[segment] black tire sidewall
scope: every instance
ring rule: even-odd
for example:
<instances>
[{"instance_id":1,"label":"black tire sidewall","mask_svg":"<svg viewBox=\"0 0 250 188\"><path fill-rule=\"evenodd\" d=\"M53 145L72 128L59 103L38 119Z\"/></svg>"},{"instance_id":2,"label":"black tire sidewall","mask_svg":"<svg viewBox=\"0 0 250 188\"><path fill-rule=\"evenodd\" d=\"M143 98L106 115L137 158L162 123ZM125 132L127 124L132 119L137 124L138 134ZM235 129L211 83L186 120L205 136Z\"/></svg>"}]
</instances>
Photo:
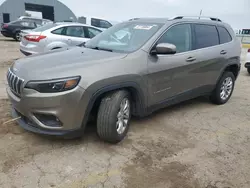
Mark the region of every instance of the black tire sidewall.
<instances>
[{"instance_id":1,"label":"black tire sidewall","mask_svg":"<svg viewBox=\"0 0 250 188\"><path fill-rule=\"evenodd\" d=\"M112 112L112 117L113 115L115 119L114 122L114 131L112 128L112 131L115 136L116 133L117 140L124 140L122 139L126 136L129 129L129 126L131 118L131 100L130 96L128 92L126 92L123 94L123 98L121 95L119 102L118 101L116 105L115 106L114 111L114 115ZM123 100L125 99L126 97L129 101L130 106L130 110L128 122L126 128L122 134L119 134L117 131L116 124L117 120L118 122L117 115L120 109L120 105L122 101Z\"/></svg>"},{"instance_id":2,"label":"black tire sidewall","mask_svg":"<svg viewBox=\"0 0 250 188\"><path fill-rule=\"evenodd\" d=\"M248 73L250 74L250 68L247 68Z\"/></svg>"},{"instance_id":3,"label":"black tire sidewall","mask_svg":"<svg viewBox=\"0 0 250 188\"><path fill-rule=\"evenodd\" d=\"M107 138L102 138L102 136L100 134L99 136L103 139L110 142L115 143L117 143L123 140L125 136L126 136L129 129L129 125L130 123L132 110L131 97L129 93L130 92L125 91L121 90L123 91L116 91L116 92L105 97L103 100L111 100L109 104L107 105L111 105L111 108L109 114L110 115L105 118L109 118L108 122L110 123L108 125L106 124L105 126L110 126L111 131L110 131L109 135L104 136ZM130 112L127 126L126 127L126 128L122 134L119 134L117 131L116 124L117 120L118 122L117 115L120 109L120 105L121 103L126 97L129 101L130 105ZM96 124L100 124L98 123L98 119ZM100 125L96 125L98 130L98 126ZM112 97L113 96L115 97Z\"/></svg>"},{"instance_id":4,"label":"black tire sidewall","mask_svg":"<svg viewBox=\"0 0 250 188\"><path fill-rule=\"evenodd\" d=\"M15 39L16 41L20 41L20 31L17 31L15 34ZM19 34L19 39L17 39L17 35Z\"/></svg>"},{"instance_id":5,"label":"black tire sidewall","mask_svg":"<svg viewBox=\"0 0 250 188\"><path fill-rule=\"evenodd\" d=\"M235 82L235 77L233 73L231 72L225 72L220 79L220 80L217 85L216 87L216 91L215 95L216 99L217 100L219 104L224 104L230 99L232 94L234 90ZM229 96L228 96L226 100L221 99L220 94L221 87L223 82L224 82L226 78L229 78L227 77L231 77L231 78L233 82L232 90Z\"/></svg>"}]
</instances>

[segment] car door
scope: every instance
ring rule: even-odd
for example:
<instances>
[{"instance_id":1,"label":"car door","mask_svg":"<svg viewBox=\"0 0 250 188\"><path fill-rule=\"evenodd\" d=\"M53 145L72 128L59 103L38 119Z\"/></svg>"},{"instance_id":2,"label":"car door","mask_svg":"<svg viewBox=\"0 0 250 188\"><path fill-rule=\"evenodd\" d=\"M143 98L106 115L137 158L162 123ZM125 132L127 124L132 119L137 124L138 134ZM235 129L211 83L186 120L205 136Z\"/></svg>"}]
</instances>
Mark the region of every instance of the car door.
<instances>
[{"instance_id":1,"label":"car door","mask_svg":"<svg viewBox=\"0 0 250 188\"><path fill-rule=\"evenodd\" d=\"M66 32L64 37L65 39L65 40L69 46L76 46L82 43L87 41L88 39L86 38L86 34L83 26L69 26L66 28Z\"/></svg>"},{"instance_id":2,"label":"car door","mask_svg":"<svg viewBox=\"0 0 250 188\"><path fill-rule=\"evenodd\" d=\"M86 37L87 38L91 39L95 37L97 35L101 33L103 31L90 27L85 27Z\"/></svg>"},{"instance_id":3,"label":"car door","mask_svg":"<svg viewBox=\"0 0 250 188\"><path fill-rule=\"evenodd\" d=\"M28 29L32 29L36 28L36 26L34 22L27 21L24 21L20 22L20 24L22 28L21 29L23 30Z\"/></svg>"},{"instance_id":4,"label":"car door","mask_svg":"<svg viewBox=\"0 0 250 188\"><path fill-rule=\"evenodd\" d=\"M211 25L199 23L193 24L194 36L194 50L191 56L196 59L195 61L190 63L191 64L187 67L188 75L187 80L189 81L189 85L191 88L195 88L199 89L199 92L204 93L211 92L215 85L218 77L218 73L221 67L222 67L226 60L226 50L220 43L218 31L215 25ZM224 55L223 49L225 53Z\"/></svg>"},{"instance_id":5,"label":"car door","mask_svg":"<svg viewBox=\"0 0 250 188\"><path fill-rule=\"evenodd\" d=\"M187 79L189 73L186 69L189 63L195 62L195 59L192 60L193 55L192 48L193 50L192 33L192 29L191 24L187 23L180 24L174 25L167 29L163 34L156 42L153 48L158 44L163 43L168 43L176 45L176 54L162 55L149 55L148 62L148 80L149 96L148 100L149 105L153 105L164 102L165 100L182 93L190 89L190 85Z\"/></svg>"}]
</instances>

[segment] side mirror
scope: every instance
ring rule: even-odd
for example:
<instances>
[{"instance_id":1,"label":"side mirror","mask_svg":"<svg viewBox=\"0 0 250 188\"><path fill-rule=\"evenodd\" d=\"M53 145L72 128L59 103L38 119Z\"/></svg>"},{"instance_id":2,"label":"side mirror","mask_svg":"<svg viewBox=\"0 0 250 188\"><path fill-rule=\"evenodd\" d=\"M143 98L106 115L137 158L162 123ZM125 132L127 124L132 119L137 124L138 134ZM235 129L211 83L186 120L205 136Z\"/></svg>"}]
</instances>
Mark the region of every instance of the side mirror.
<instances>
[{"instance_id":1,"label":"side mirror","mask_svg":"<svg viewBox=\"0 0 250 188\"><path fill-rule=\"evenodd\" d=\"M77 46L81 47L85 47L85 43L87 42L84 42L78 45Z\"/></svg>"},{"instance_id":2,"label":"side mirror","mask_svg":"<svg viewBox=\"0 0 250 188\"><path fill-rule=\"evenodd\" d=\"M160 55L175 54L176 52L176 46L172 44L168 43L160 43L158 44L157 44L155 48L151 50L151 54L154 55L160 54Z\"/></svg>"}]
</instances>

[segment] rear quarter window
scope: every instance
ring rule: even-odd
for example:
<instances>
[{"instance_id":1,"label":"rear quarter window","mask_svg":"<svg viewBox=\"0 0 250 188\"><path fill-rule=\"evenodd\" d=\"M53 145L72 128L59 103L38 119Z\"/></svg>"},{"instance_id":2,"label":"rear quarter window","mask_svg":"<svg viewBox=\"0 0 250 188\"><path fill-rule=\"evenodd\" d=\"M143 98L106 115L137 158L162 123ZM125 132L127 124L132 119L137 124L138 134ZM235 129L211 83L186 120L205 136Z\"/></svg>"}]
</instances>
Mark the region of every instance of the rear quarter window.
<instances>
[{"instance_id":1,"label":"rear quarter window","mask_svg":"<svg viewBox=\"0 0 250 188\"><path fill-rule=\"evenodd\" d=\"M66 34L65 31L65 27L61 27L61 28L56 29L53 31L51 33L59 35L65 35Z\"/></svg>"},{"instance_id":2,"label":"rear quarter window","mask_svg":"<svg viewBox=\"0 0 250 188\"><path fill-rule=\"evenodd\" d=\"M227 30L226 28L218 26L217 28L218 28L219 35L220 39L220 43L222 44L227 43L231 41L232 41L232 37L231 36Z\"/></svg>"},{"instance_id":3,"label":"rear quarter window","mask_svg":"<svg viewBox=\"0 0 250 188\"><path fill-rule=\"evenodd\" d=\"M219 45L219 37L216 26L210 25L200 24L196 24L194 25L195 37L195 49L207 48L208 47Z\"/></svg>"}]
</instances>

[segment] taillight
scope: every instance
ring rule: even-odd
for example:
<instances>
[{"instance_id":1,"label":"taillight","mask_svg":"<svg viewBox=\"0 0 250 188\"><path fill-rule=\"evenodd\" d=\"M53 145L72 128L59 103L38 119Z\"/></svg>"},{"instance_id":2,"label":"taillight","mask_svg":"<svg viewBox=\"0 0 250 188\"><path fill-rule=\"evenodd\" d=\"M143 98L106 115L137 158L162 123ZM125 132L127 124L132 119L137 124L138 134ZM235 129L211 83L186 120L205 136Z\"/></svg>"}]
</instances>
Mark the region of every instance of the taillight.
<instances>
[{"instance_id":1,"label":"taillight","mask_svg":"<svg viewBox=\"0 0 250 188\"><path fill-rule=\"evenodd\" d=\"M248 49L249 54L250 53L250 49Z\"/></svg>"},{"instance_id":2,"label":"taillight","mask_svg":"<svg viewBox=\"0 0 250 188\"><path fill-rule=\"evenodd\" d=\"M8 24L5 24L1 27L4 28L8 28Z\"/></svg>"},{"instance_id":3,"label":"taillight","mask_svg":"<svg viewBox=\"0 0 250 188\"><path fill-rule=\"evenodd\" d=\"M41 42L39 41L46 38L46 36L40 35L27 35L23 37L25 38L25 39L29 41L36 42Z\"/></svg>"}]
</instances>

